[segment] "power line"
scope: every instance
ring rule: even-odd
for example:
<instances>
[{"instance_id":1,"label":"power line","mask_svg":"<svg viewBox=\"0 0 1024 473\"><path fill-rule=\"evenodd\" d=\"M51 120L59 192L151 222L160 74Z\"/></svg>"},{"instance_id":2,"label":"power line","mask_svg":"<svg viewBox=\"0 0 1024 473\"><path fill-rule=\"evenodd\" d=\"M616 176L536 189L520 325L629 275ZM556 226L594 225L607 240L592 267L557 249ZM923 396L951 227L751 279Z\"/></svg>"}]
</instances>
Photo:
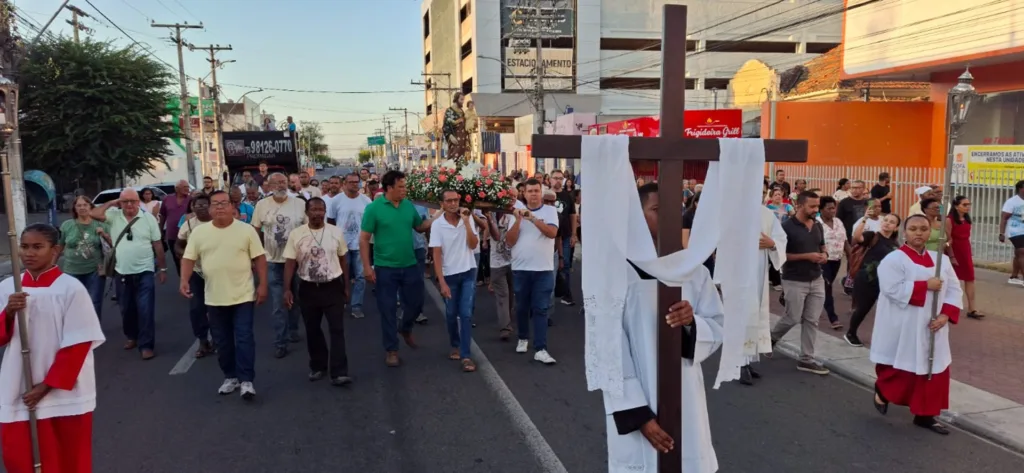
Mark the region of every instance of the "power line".
<instances>
[{"instance_id":1,"label":"power line","mask_svg":"<svg viewBox=\"0 0 1024 473\"><path fill-rule=\"evenodd\" d=\"M194 14L183 4L178 0L173 0L179 7L196 20L202 22L202 20L200 19Z\"/></svg>"},{"instance_id":2,"label":"power line","mask_svg":"<svg viewBox=\"0 0 1024 473\"><path fill-rule=\"evenodd\" d=\"M128 0L121 0L122 2L140 15L148 21L153 21L151 17L150 17L130 3ZM95 8L95 6L92 7Z\"/></svg>"},{"instance_id":3,"label":"power line","mask_svg":"<svg viewBox=\"0 0 1024 473\"><path fill-rule=\"evenodd\" d=\"M91 0L84 0L89 5L109 23L117 29L136 45L140 47L145 52L155 59L163 64L173 71L177 71L176 67L165 61L154 54L151 49L147 48L141 43L136 40L122 28L111 20L108 16L94 5ZM187 75L186 78L191 79L195 79Z\"/></svg>"}]
</instances>

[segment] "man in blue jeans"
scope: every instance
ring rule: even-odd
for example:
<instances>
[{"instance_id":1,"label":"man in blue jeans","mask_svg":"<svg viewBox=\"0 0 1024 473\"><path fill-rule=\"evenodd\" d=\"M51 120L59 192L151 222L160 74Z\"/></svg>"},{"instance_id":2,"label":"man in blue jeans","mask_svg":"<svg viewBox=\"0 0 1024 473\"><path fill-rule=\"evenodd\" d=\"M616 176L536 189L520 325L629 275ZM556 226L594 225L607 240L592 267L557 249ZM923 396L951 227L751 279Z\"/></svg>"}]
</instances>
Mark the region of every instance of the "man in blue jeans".
<instances>
[{"instance_id":1,"label":"man in blue jeans","mask_svg":"<svg viewBox=\"0 0 1024 473\"><path fill-rule=\"evenodd\" d=\"M362 308L365 289L365 282L359 245L359 236L362 219L365 209L371 202L370 198L360 192L360 176L355 173L350 173L344 177L342 193L336 195L331 199L327 209L327 222L341 229L348 245L348 268L343 268L350 278L352 289L350 301L350 310L353 318L364 318Z\"/></svg>"},{"instance_id":2,"label":"man in blue jeans","mask_svg":"<svg viewBox=\"0 0 1024 473\"><path fill-rule=\"evenodd\" d=\"M109 222L110 234L114 241L115 263L115 292L121 309L124 333L127 339L123 349L129 350L138 348L142 359L149 360L155 357L155 281L165 282L167 269L162 236L159 226L154 216L147 212L140 212L140 200L137 192L131 188L121 192L120 198L90 210L90 216L101 222Z\"/></svg>"},{"instance_id":3,"label":"man in blue jeans","mask_svg":"<svg viewBox=\"0 0 1024 473\"><path fill-rule=\"evenodd\" d=\"M258 234L251 226L233 217L233 211L228 194L222 191L214 191L210 195L212 222L194 228L189 238L182 259L182 274L179 292L189 300L197 296L191 292L190 280L196 263L201 260L204 268L204 280L203 294L208 311L211 331L217 348L219 365L225 378L217 394L226 395L240 389L243 400L252 400L256 393L253 385L255 374L255 343L253 333L254 306L262 303L268 296L268 281L266 255ZM254 283L253 269L259 280L258 288Z\"/></svg>"},{"instance_id":4,"label":"man in blue jeans","mask_svg":"<svg viewBox=\"0 0 1024 473\"><path fill-rule=\"evenodd\" d=\"M557 361L547 352L548 311L551 304L551 295L554 288L554 239L558 233L558 214L554 207L543 204L541 183L535 179L530 179L525 182L526 209L517 209L510 227L506 234L506 241L512 248L512 268L518 335L517 353L527 353L532 317L535 355L533 360L552 365Z\"/></svg>"},{"instance_id":5,"label":"man in blue jeans","mask_svg":"<svg viewBox=\"0 0 1024 473\"><path fill-rule=\"evenodd\" d=\"M477 265L474 250L479 244L478 230L469 210L459 208L460 196L456 191L445 191L442 196L443 217L435 220L431 225L430 238L430 246L433 252L435 273L442 276L438 278L440 292L446 303L446 319L451 349L448 359L461 361L463 372L473 372L477 369L471 358L472 322Z\"/></svg>"},{"instance_id":6,"label":"man in blue jeans","mask_svg":"<svg viewBox=\"0 0 1024 473\"><path fill-rule=\"evenodd\" d=\"M558 254L562 264L555 268L558 272L556 283L556 291L563 305L571 306L575 305L571 287L572 251L577 242L576 237L578 225L578 218L575 205L575 196L573 192L564 188L564 174L558 170L554 170L550 176L553 194L552 198L553 202L552 206L557 210L559 222L559 242L560 250Z\"/></svg>"},{"instance_id":7,"label":"man in blue jeans","mask_svg":"<svg viewBox=\"0 0 1024 473\"><path fill-rule=\"evenodd\" d=\"M390 368L399 366L397 333L401 333L407 345L413 348L417 346L412 336L412 330L415 319L422 310L424 295L424 283L423 272L416 258L411 229L422 233L430 228L433 219L424 220L406 197L405 173L393 170L386 173L381 180L385 197L376 199L365 208L360 233L360 254L365 279L377 285L375 293L381 317L382 339L386 355L385 362ZM397 319L397 299L400 295L403 306L403 315L400 327L396 327ZM371 236L374 240L371 265Z\"/></svg>"}]
</instances>

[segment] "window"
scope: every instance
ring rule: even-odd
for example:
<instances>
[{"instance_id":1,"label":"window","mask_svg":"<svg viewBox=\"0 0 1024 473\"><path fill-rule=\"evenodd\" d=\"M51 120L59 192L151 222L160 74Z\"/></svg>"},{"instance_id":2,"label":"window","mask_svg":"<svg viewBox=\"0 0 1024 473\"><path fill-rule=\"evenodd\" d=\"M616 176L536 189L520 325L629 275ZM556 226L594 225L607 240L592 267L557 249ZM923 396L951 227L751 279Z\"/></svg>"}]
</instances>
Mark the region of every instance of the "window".
<instances>
[{"instance_id":1,"label":"window","mask_svg":"<svg viewBox=\"0 0 1024 473\"><path fill-rule=\"evenodd\" d=\"M472 38L463 44L461 48L461 58L465 58L472 54Z\"/></svg>"},{"instance_id":2,"label":"window","mask_svg":"<svg viewBox=\"0 0 1024 473\"><path fill-rule=\"evenodd\" d=\"M798 43L790 42L762 41L712 41L708 40L706 44L706 52L713 52L757 53L797 53Z\"/></svg>"},{"instance_id":3,"label":"window","mask_svg":"<svg viewBox=\"0 0 1024 473\"><path fill-rule=\"evenodd\" d=\"M426 113L427 115L431 115L433 112L433 104L427 104L426 109Z\"/></svg>"},{"instance_id":4,"label":"window","mask_svg":"<svg viewBox=\"0 0 1024 473\"><path fill-rule=\"evenodd\" d=\"M839 46L841 43L806 43L806 53L813 54L823 54Z\"/></svg>"},{"instance_id":5,"label":"window","mask_svg":"<svg viewBox=\"0 0 1024 473\"><path fill-rule=\"evenodd\" d=\"M602 38L600 41L600 49L611 51L661 51L661 39L636 39L614 38ZM697 45L697 40L687 40L686 51L691 52L696 51Z\"/></svg>"},{"instance_id":6,"label":"window","mask_svg":"<svg viewBox=\"0 0 1024 473\"><path fill-rule=\"evenodd\" d=\"M623 89L646 90L660 90L660 79L656 78L636 78L615 77L611 78L604 78L600 80L600 89ZM691 90L695 89L696 85L696 79L685 79L686 89Z\"/></svg>"},{"instance_id":7,"label":"window","mask_svg":"<svg viewBox=\"0 0 1024 473\"><path fill-rule=\"evenodd\" d=\"M717 89L722 90L727 89L730 83L731 79L707 78L704 81L704 89L708 90L712 90Z\"/></svg>"},{"instance_id":8,"label":"window","mask_svg":"<svg viewBox=\"0 0 1024 473\"><path fill-rule=\"evenodd\" d=\"M430 64L431 58L431 53L429 52L428 51L425 55L425 64Z\"/></svg>"},{"instance_id":9,"label":"window","mask_svg":"<svg viewBox=\"0 0 1024 473\"><path fill-rule=\"evenodd\" d=\"M423 17L423 24L424 38L426 38L430 36L430 19L429 17L430 13L428 10Z\"/></svg>"},{"instance_id":10,"label":"window","mask_svg":"<svg viewBox=\"0 0 1024 473\"><path fill-rule=\"evenodd\" d=\"M468 79L462 83L461 90L464 95L467 94L471 94L473 91L473 78Z\"/></svg>"}]
</instances>

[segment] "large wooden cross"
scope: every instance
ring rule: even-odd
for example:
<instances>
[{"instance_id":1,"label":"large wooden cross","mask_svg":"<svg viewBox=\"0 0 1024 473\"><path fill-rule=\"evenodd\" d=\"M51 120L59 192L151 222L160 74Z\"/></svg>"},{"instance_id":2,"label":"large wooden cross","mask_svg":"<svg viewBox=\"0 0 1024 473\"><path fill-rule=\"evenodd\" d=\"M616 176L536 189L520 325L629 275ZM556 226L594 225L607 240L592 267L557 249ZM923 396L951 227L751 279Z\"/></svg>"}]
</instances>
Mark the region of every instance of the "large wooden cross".
<instances>
[{"instance_id":1,"label":"large wooden cross","mask_svg":"<svg viewBox=\"0 0 1024 473\"><path fill-rule=\"evenodd\" d=\"M683 163L688 160L718 161L720 151L718 139L693 139L684 137L684 120L686 77L687 7L683 5L664 5L663 21L660 136L656 137L630 137L629 142L630 160L653 160L658 162L659 198L657 247L659 255L668 255L681 250L682 183ZM673 329L661 322L658 340L658 423L676 442L676 448L668 453L659 455L659 473L681 473L681 347L684 342L682 328ZM541 158L581 158L581 136L533 135L532 140L533 156ZM808 146L806 141L790 140L764 140L766 162L806 162ZM670 306L681 299L681 290L659 284L658 297L658 314L668 314ZM754 221L760 221L758 216L746 216Z\"/></svg>"}]
</instances>

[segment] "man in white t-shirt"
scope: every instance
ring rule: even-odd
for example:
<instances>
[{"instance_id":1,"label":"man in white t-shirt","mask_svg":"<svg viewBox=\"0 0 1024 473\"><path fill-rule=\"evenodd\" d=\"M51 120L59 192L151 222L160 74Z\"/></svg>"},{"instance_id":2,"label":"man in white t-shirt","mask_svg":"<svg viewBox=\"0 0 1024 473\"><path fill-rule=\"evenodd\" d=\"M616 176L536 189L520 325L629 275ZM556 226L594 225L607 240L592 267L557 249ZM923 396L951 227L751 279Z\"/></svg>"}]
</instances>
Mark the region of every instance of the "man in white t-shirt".
<instances>
[{"instance_id":1,"label":"man in white t-shirt","mask_svg":"<svg viewBox=\"0 0 1024 473\"><path fill-rule=\"evenodd\" d=\"M513 276L518 336L517 353L527 353L530 330L530 323L532 318L535 354L534 360L553 365L556 361L547 352L547 339L548 311L551 305L550 296L554 288L554 242L558 229L558 215L553 206L542 205L542 184L537 179L530 179L525 182L526 209L516 209L511 225L506 234L506 243L512 247L511 264Z\"/></svg>"},{"instance_id":2,"label":"man in white t-shirt","mask_svg":"<svg viewBox=\"0 0 1024 473\"><path fill-rule=\"evenodd\" d=\"M282 358L288 354L288 342L297 343L300 339L298 334L300 314L298 306L287 309L284 298L284 286L285 263L284 250L291 231L306 223L305 202L300 198L289 196L287 189L287 180L283 174L274 173L267 180L270 184L266 187L272 191L271 197L263 199L257 203L251 222L263 241L268 263L268 281L273 310L272 321L275 334L275 357ZM297 293L297 286L293 283L292 291Z\"/></svg>"},{"instance_id":3,"label":"man in white t-shirt","mask_svg":"<svg viewBox=\"0 0 1024 473\"><path fill-rule=\"evenodd\" d=\"M1001 210L1000 229L998 237L1000 242L1010 241L1014 248L1014 255L1012 261L1012 271L1007 283L1024 287L1024 179L1015 183L1015 195L1009 198L1004 204Z\"/></svg>"},{"instance_id":4,"label":"man in white t-shirt","mask_svg":"<svg viewBox=\"0 0 1024 473\"><path fill-rule=\"evenodd\" d=\"M475 372L476 367L471 358L473 304L475 296L475 286L477 265L473 250L479 246L478 230L469 210L459 208L460 196L457 191L445 191L442 196L443 217L435 220L431 224L429 246L433 253L435 273L442 275L438 279L440 293L445 300L446 322L451 348L448 359L461 360L463 372Z\"/></svg>"},{"instance_id":5,"label":"man in white t-shirt","mask_svg":"<svg viewBox=\"0 0 1024 473\"><path fill-rule=\"evenodd\" d=\"M512 334L511 315L511 289L513 285L511 269L511 248L506 242L506 235L513 217L506 213L488 213L486 217L489 225L490 251L490 269L491 275L489 288L494 294L496 302L499 336L502 341L507 341ZM514 187L510 191L514 202L518 203L516 191Z\"/></svg>"},{"instance_id":6,"label":"man in white t-shirt","mask_svg":"<svg viewBox=\"0 0 1024 473\"><path fill-rule=\"evenodd\" d=\"M359 178L357 174L351 173L344 177L343 186L343 192L331 198L327 211L327 221L341 229L348 246L348 268L344 268L350 278L352 289L350 300L350 308L353 318L363 318L362 306L365 288L365 281L359 247L359 240L360 228L365 208L371 203L370 198L359 192Z\"/></svg>"}]
</instances>

